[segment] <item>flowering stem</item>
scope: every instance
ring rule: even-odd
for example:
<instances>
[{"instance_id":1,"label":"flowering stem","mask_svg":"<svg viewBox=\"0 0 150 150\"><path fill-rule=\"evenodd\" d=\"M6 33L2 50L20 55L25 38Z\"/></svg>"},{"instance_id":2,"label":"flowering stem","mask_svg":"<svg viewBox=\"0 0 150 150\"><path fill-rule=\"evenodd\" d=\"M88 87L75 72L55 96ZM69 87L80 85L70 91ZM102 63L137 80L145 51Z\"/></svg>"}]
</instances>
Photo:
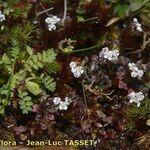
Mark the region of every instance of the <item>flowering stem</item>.
<instances>
[{"instance_id":1,"label":"flowering stem","mask_svg":"<svg viewBox=\"0 0 150 150\"><path fill-rule=\"evenodd\" d=\"M82 86L83 96L84 100L87 113L88 120L90 128L91 135L94 140L94 137L92 136L94 136L93 133L92 126L91 125L91 121L88 108L86 96L84 85L84 80L82 80Z\"/></svg>"},{"instance_id":2,"label":"flowering stem","mask_svg":"<svg viewBox=\"0 0 150 150\"><path fill-rule=\"evenodd\" d=\"M67 13L67 0L64 0L64 15L62 21L63 25L65 20L66 19Z\"/></svg>"}]
</instances>

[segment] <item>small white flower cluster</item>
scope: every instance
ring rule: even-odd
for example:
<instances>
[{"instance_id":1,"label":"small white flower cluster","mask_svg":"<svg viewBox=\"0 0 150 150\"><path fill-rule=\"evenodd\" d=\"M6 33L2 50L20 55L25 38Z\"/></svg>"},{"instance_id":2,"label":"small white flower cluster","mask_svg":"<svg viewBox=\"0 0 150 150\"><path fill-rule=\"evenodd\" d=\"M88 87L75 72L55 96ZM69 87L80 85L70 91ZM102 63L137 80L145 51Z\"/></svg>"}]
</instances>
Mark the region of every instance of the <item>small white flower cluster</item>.
<instances>
[{"instance_id":1,"label":"small white flower cluster","mask_svg":"<svg viewBox=\"0 0 150 150\"><path fill-rule=\"evenodd\" d=\"M75 62L71 62L69 65L71 69L72 74L73 72L74 77L78 78L82 75L84 71L82 66L77 65L77 63Z\"/></svg>"},{"instance_id":2,"label":"small white flower cluster","mask_svg":"<svg viewBox=\"0 0 150 150\"><path fill-rule=\"evenodd\" d=\"M132 71L131 74L132 77L134 78L138 77L136 78L141 79L144 73L142 69L139 69L135 63L129 63L128 66L131 71Z\"/></svg>"},{"instance_id":3,"label":"small white flower cluster","mask_svg":"<svg viewBox=\"0 0 150 150\"><path fill-rule=\"evenodd\" d=\"M46 25L47 23L48 29L49 31L56 30L56 25L60 20L61 19L56 16L51 16L53 17L48 17L45 19Z\"/></svg>"},{"instance_id":4,"label":"small white flower cluster","mask_svg":"<svg viewBox=\"0 0 150 150\"><path fill-rule=\"evenodd\" d=\"M133 102L137 104L137 108L138 106L139 108L141 103L140 103L144 98L144 94L141 92L136 92L138 93L132 92L129 94L128 95L129 100L130 98L130 103L134 103Z\"/></svg>"},{"instance_id":5,"label":"small white flower cluster","mask_svg":"<svg viewBox=\"0 0 150 150\"><path fill-rule=\"evenodd\" d=\"M109 48L108 47L104 47L101 52L100 51L99 57L102 57L109 60L109 61L113 61L118 60L119 52L120 51L116 49L114 50L109 50Z\"/></svg>"},{"instance_id":6,"label":"small white flower cluster","mask_svg":"<svg viewBox=\"0 0 150 150\"><path fill-rule=\"evenodd\" d=\"M137 17L136 19L135 17L133 20L134 25L135 25L137 30L140 32L142 32L143 31L141 26L142 26L138 21Z\"/></svg>"},{"instance_id":7,"label":"small white flower cluster","mask_svg":"<svg viewBox=\"0 0 150 150\"><path fill-rule=\"evenodd\" d=\"M3 12L0 11L0 22L6 21L5 20L5 15L1 13Z\"/></svg>"},{"instance_id":8,"label":"small white flower cluster","mask_svg":"<svg viewBox=\"0 0 150 150\"><path fill-rule=\"evenodd\" d=\"M53 102L55 105L58 105L58 109L61 110L67 110L68 108L68 107L72 101L70 97L65 97L65 101L62 101L60 97L54 97Z\"/></svg>"}]
</instances>

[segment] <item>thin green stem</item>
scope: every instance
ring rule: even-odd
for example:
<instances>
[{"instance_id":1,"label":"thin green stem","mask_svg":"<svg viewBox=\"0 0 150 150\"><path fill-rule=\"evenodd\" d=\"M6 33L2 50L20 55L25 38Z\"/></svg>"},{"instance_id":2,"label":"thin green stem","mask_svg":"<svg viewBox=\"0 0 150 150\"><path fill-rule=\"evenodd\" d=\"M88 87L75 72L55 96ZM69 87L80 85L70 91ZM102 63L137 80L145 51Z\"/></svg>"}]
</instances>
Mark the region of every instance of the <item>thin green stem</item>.
<instances>
[{"instance_id":1,"label":"thin green stem","mask_svg":"<svg viewBox=\"0 0 150 150\"><path fill-rule=\"evenodd\" d=\"M109 32L106 32L102 41L98 42L99 43L95 45L87 48L79 49L74 50L69 53L72 53L81 52L91 50L98 48L102 43L103 45L103 43L105 40L108 33Z\"/></svg>"},{"instance_id":2,"label":"thin green stem","mask_svg":"<svg viewBox=\"0 0 150 150\"><path fill-rule=\"evenodd\" d=\"M75 50L71 53L81 52L85 51L92 50L98 47L100 45L98 44L96 45L95 45L91 47L80 49Z\"/></svg>"},{"instance_id":3,"label":"thin green stem","mask_svg":"<svg viewBox=\"0 0 150 150\"><path fill-rule=\"evenodd\" d=\"M81 22L86 22L96 20L98 19L98 17L94 17L92 18L86 19L83 21Z\"/></svg>"}]
</instances>

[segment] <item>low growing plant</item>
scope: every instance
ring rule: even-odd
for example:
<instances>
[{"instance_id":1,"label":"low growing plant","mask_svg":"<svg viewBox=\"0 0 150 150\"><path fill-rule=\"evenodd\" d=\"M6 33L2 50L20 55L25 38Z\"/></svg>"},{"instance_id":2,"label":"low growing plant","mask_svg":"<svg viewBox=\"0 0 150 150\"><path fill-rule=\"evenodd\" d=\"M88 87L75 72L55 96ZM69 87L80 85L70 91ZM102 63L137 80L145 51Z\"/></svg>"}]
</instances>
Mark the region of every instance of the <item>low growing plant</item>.
<instances>
[{"instance_id":1,"label":"low growing plant","mask_svg":"<svg viewBox=\"0 0 150 150\"><path fill-rule=\"evenodd\" d=\"M52 92L56 89L56 84L53 77L51 77L52 72L53 73L57 71L58 66L56 60L56 54L54 50L53 49L49 49L42 52L43 53L37 52L39 53L33 53L33 49L31 47L27 46L25 51L22 52L17 46L15 47L14 47L2 55L1 59L0 57L1 71L5 71L5 76L7 76L7 79L2 77L5 83L5 84L1 85L0 93L1 103L0 108L0 113L3 114L5 113L5 107L9 105L14 100L17 104L19 99L20 108L23 112L27 114L30 110L31 112L31 107L36 96L44 95L48 92ZM31 96L35 96L34 98Z\"/></svg>"}]
</instances>

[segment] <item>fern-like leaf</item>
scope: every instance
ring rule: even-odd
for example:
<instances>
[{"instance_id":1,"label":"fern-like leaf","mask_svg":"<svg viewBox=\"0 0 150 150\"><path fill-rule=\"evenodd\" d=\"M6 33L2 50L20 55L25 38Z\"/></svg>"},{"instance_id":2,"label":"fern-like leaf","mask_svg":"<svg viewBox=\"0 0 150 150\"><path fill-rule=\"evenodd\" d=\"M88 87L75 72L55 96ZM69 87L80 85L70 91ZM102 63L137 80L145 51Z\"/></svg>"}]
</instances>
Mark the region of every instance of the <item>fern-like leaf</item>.
<instances>
[{"instance_id":1,"label":"fern-like leaf","mask_svg":"<svg viewBox=\"0 0 150 150\"><path fill-rule=\"evenodd\" d=\"M52 78L49 76L45 76L43 72L40 76L40 79L41 81L44 85L46 89L52 92L54 92L56 88L56 83L53 78Z\"/></svg>"},{"instance_id":2,"label":"fern-like leaf","mask_svg":"<svg viewBox=\"0 0 150 150\"><path fill-rule=\"evenodd\" d=\"M53 49L49 49L46 51L44 51L41 53L38 52L38 53L31 56L29 58L27 61L26 60L24 65L26 69L30 72L32 72L32 69L38 70L39 69L44 67L44 66L46 67L47 65L51 65L50 64L55 62L56 58L56 54Z\"/></svg>"},{"instance_id":3,"label":"fern-like leaf","mask_svg":"<svg viewBox=\"0 0 150 150\"><path fill-rule=\"evenodd\" d=\"M30 110L31 112L32 110L32 106L33 104L32 99L28 94L27 92L23 92L19 90L18 92L20 93L18 95L20 99L19 101L20 109L22 109L22 113L24 114L28 114Z\"/></svg>"}]
</instances>

